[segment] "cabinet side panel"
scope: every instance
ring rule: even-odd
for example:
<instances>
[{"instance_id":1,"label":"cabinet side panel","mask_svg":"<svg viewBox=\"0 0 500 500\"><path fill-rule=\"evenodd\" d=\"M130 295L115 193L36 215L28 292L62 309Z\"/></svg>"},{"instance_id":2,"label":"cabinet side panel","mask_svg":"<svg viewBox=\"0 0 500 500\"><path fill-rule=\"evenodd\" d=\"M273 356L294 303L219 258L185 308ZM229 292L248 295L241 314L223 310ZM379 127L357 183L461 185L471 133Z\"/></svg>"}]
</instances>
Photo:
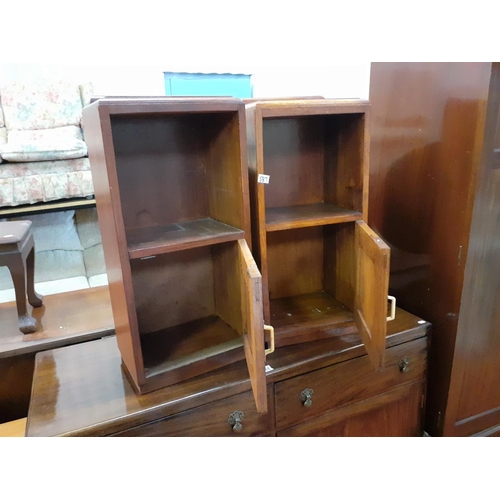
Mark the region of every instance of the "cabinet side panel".
<instances>
[{"instance_id":1,"label":"cabinet side panel","mask_svg":"<svg viewBox=\"0 0 500 500\"><path fill-rule=\"evenodd\" d=\"M135 311L130 268L125 236L116 171L109 114L99 108L97 102L84 109L83 116L85 131L85 137L88 149L97 206L99 226L101 234L117 341L124 362L134 382L139 385L145 381L142 355Z\"/></svg>"},{"instance_id":2,"label":"cabinet side panel","mask_svg":"<svg viewBox=\"0 0 500 500\"><path fill-rule=\"evenodd\" d=\"M257 109L255 104L246 105L246 120L250 198L253 249L253 254L262 275L262 286L264 317L266 323L270 324L270 312L268 278L267 248L266 243L265 214L265 184L258 183L258 174L264 173L263 132L262 113Z\"/></svg>"},{"instance_id":3,"label":"cabinet side panel","mask_svg":"<svg viewBox=\"0 0 500 500\"><path fill-rule=\"evenodd\" d=\"M367 219L367 201L366 197L368 192L369 144L366 127L367 114L361 114L329 116L325 121L325 174L324 201L363 213L363 219Z\"/></svg>"},{"instance_id":4,"label":"cabinet side panel","mask_svg":"<svg viewBox=\"0 0 500 500\"><path fill-rule=\"evenodd\" d=\"M370 95L371 109L371 151L369 223L391 247L391 267L390 290L400 306L432 323L433 333L429 369L429 386L427 402L426 430L434 437L442 433L449 387L466 257L469 243L470 223L482 145L482 135L491 69L491 63L373 63L371 67Z\"/></svg>"},{"instance_id":5,"label":"cabinet side panel","mask_svg":"<svg viewBox=\"0 0 500 500\"><path fill-rule=\"evenodd\" d=\"M473 419L477 421L473 432L478 432L477 425L484 417L484 427L478 427L481 430L500 423L500 254L499 236L500 232L500 169L495 168L494 151L500 142L500 65L494 62L490 85L481 168L475 200L458 325L455 358L450 387L449 418L445 424L451 434L462 433L460 427L467 428Z\"/></svg>"},{"instance_id":6,"label":"cabinet side panel","mask_svg":"<svg viewBox=\"0 0 500 500\"><path fill-rule=\"evenodd\" d=\"M207 169L208 195L211 217L225 223L245 231L248 242L251 242L248 189L248 171L247 167L245 125L243 117L243 103L240 112L215 115L212 119L216 125L216 129L220 130L210 141L208 147L208 162ZM211 127L209 122L206 127Z\"/></svg>"}]
</instances>

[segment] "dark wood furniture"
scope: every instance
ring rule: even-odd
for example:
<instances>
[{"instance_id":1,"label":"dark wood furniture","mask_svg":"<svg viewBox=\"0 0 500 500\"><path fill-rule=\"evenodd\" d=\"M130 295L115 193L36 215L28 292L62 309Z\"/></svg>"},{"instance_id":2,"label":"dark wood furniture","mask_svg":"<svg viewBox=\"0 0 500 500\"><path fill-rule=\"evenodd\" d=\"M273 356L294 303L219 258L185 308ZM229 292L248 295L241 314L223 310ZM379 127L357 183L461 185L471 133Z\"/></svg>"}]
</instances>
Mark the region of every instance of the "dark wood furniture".
<instances>
[{"instance_id":1,"label":"dark wood furniture","mask_svg":"<svg viewBox=\"0 0 500 500\"><path fill-rule=\"evenodd\" d=\"M125 368L139 392L144 393L208 372L246 357L258 411L266 412L263 321L260 276L247 243L250 239L250 224L244 105L240 99L154 98L101 98L84 109L83 116L90 159L118 344Z\"/></svg>"},{"instance_id":2,"label":"dark wood furniture","mask_svg":"<svg viewBox=\"0 0 500 500\"><path fill-rule=\"evenodd\" d=\"M19 331L18 326L15 302L0 304L0 423L22 418L27 416L36 353L42 351L102 338L115 334L108 287L104 286L45 296L42 307L36 308L28 307L28 311L38 323L37 331L30 334L24 334Z\"/></svg>"},{"instance_id":3,"label":"dark wood furniture","mask_svg":"<svg viewBox=\"0 0 500 500\"><path fill-rule=\"evenodd\" d=\"M39 353L36 358L35 372L26 436L326 436L422 436L429 323L399 309L394 320L387 325L386 369L375 373L359 335L355 333L348 333L322 340L279 348L267 357L267 382L268 413L256 412L246 362L240 361L205 374L143 395L138 395L121 368L121 356L114 337Z\"/></svg>"},{"instance_id":4,"label":"dark wood furniture","mask_svg":"<svg viewBox=\"0 0 500 500\"><path fill-rule=\"evenodd\" d=\"M0 266L6 266L9 270L13 281L16 299L18 322L18 327L21 332L26 334L35 332L37 328L37 321L28 313L27 302L35 308L41 306L43 298L36 293L34 285L35 267L35 251L34 240L30 221L0 222Z\"/></svg>"},{"instance_id":5,"label":"dark wood furniture","mask_svg":"<svg viewBox=\"0 0 500 500\"><path fill-rule=\"evenodd\" d=\"M254 252L262 277L265 322L274 326L276 347L338 335L343 329L360 331L373 365L379 369L384 363L389 265L389 247L366 224L367 217L369 154L369 103L358 100L295 99L270 101L250 102L246 105Z\"/></svg>"},{"instance_id":6,"label":"dark wood furniture","mask_svg":"<svg viewBox=\"0 0 500 500\"><path fill-rule=\"evenodd\" d=\"M378 231L391 247L391 267L390 290L403 308L427 319L433 324L433 339L430 355L426 429L433 436L499 435L500 429L500 244L500 172L497 161L500 144L500 63L373 63L371 69L370 98L372 109L371 134L370 225Z\"/></svg>"}]
</instances>

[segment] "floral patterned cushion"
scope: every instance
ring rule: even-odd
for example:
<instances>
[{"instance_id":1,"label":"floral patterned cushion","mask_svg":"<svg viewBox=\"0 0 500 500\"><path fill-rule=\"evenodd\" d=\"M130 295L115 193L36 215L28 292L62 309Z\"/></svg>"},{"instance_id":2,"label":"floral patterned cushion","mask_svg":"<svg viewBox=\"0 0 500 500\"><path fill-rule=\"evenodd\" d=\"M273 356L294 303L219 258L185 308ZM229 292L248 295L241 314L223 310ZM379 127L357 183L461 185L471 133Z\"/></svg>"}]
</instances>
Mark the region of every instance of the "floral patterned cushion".
<instances>
[{"instance_id":1,"label":"floral patterned cushion","mask_svg":"<svg viewBox=\"0 0 500 500\"><path fill-rule=\"evenodd\" d=\"M59 199L92 196L94 193L88 157L77 159L24 163L4 163L0 168L0 206L13 206L51 201Z\"/></svg>"},{"instance_id":2,"label":"floral patterned cushion","mask_svg":"<svg viewBox=\"0 0 500 500\"><path fill-rule=\"evenodd\" d=\"M12 82L0 87L1 104L3 109L5 124L8 130L31 130L61 127L69 125L80 125L82 110L82 99L79 85L68 81L50 80L41 80L32 82Z\"/></svg>"},{"instance_id":3,"label":"floral patterned cushion","mask_svg":"<svg viewBox=\"0 0 500 500\"><path fill-rule=\"evenodd\" d=\"M37 130L14 130L8 132L8 143L0 146L0 154L4 160L15 162L41 161L79 158L87 155L87 146L83 140L81 128L75 126L68 126L51 129Z\"/></svg>"}]
</instances>

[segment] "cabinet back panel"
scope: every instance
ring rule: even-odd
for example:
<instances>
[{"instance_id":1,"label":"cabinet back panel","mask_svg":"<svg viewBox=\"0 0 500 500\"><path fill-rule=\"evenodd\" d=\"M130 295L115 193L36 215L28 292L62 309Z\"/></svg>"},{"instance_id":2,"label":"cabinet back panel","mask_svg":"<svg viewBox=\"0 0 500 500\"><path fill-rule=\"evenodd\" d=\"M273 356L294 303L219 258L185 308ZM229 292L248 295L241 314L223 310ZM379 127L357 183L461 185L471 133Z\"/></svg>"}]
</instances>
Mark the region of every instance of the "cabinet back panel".
<instances>
[{"instance_id":1,"label":"cabinet back panel","mask_svg":"<svg viewBox=\"0 0 500 500\"><path fill-rule=\"evenodd\" d=\"M324 226L324 266L325 272L324 283L324 290L330 295L338 300L352 311L354 308L354 304L356 284L356 257L354 223L344 223L344 224Z\"/></svg>"},{"instance_id":2,"label":"cabinet back panel","mask_svg":"<svg viewBox=\"0 0 500 500\"><path fill-rule=\"evenodd\" d=\"M268 208L326 202L361 212L363 208L363 188L365 164L365 114L349 114L347 115L271 118L263 119L264 173L271 176L270 183L265 188L265 203Z\"/></svg>"},{"instance_id":3,"label":"cabinet back panel","mask_svg":"<svg viewBox=\"0 0 500 500\"><path fill-rule=\"evenodd\" d=\"M234 160L239 162L239 150L224 147L217 138L220 134L234 136L233 127L226 133L227 125L234 118L234 113L211 114L140 116L114 116L111 121L114 147L124 222L126 230L165 225L177 222L210 217L216 218L220 211L216 202L209 200L218 189L217 183L222 176L216 172ZM229 203L235 212L240 216L242 208L230 199ZM229 192L241 193L241 189L229 188L221 186ZM222 161L221 157L225 155L229 150L229 159ZM214 207L217 214L211 214L210 205Z\"/></svg>"},{"instance_id":4,"label":"cabinet back panel","mask_svg":"<svg viewBox=\"0 0 500 500\"><path fill-rule=\"evenodd\" d=\"M270 183L265 188L266 208L323 202L324 152L324 117L312 117L275 118L263 120L264 173L270 176Z\"/></svg>"},{"instance_id":5,"label":"cabinet back panel","mask_svg":"<svg viewBox=\"0 0 500 500\"><path fill-rule=\"evenodd\" d=\"M211 247L201 247L194 249L160 255L153 258L131 260L131 266L136 309L140 333L153 332L205 317L215 314L213 263Z\"/></svg>"},{"instance_id":6,"label":"cabinet back panel","mask_svg":"<svg viewBox=\"0 0 500 500\"><path fill-rule=\"evenodd\" d=\"M286 297L320 291L324 290L323 269L323 229L320 225L316 227L279 231L267 233L268 282L270 299Z\"/></svg>"}]
</instances>

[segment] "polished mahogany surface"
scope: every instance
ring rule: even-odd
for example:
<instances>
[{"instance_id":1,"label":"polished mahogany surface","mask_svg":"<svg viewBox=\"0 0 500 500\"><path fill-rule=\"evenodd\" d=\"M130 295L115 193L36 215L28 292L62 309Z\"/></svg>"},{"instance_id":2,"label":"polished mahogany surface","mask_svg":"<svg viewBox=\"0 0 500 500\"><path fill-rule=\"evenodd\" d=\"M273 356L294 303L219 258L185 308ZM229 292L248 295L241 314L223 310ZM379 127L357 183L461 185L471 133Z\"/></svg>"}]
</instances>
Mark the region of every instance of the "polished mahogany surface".
<instances>
[{"instance_id":1,"label":"polished mahogany surface","mask_svg":"<svg viewBox=\"0 0 500 500\"><path fill-rule=\"evenodd\" d=\"M93 288L46 296L42 307L34 308L32 314L37 319L38 327L36 332L31 334L22 334L19 330L17 324L17 315L15 302L0 304L0 358L36 352L43 349L53 348L78 342L90 340L114 334L114 326L109 294L107 285Z\"/></svg>"},{"instance_id":2,"label":"polished mahogany surface","mask_svg":"<svg viewBox=\"0 0 500 500\"><path fill-rule=\"evenodd\" d=\"M39 324L37 332L30 334L22 334L18 328L16 306L14 302L0 304L0 423L15 419L26 417L28 410L35 358L35 354L40 351L96 339L115 334L108 287L102 286L46 296L42 307L33 309L33 314Z\"/></svg>"},{"instance_id":3,"label":"polished mahogany surface","mask_svg":"<svg viewBox=\"0 0 500 500\"><path fill-rule=\"evenodd\" d=\"M369 223L391 247L390 293L396 296L400 306L430 321L433 325L433 338L431 342L426 423L426 430L432 435L442 435L447 407L459 317L464 309L462 291L464 287L488 288L488 301L495 301L495 285L488 278L486 270L480 280L473 279L473 270L464 278L468 253L485 252L489 255L482 264L494 262L493 245L484 240L484 231L495 231L496 211L486 210L487 200L493 204L495 188L494 171L490 170L489 193L482 201L484 223L489 226L471 233L472 214L478 187L477 180L481 165L492 63L373 63L371 68L370 101L372 106ZM489 355L494 356L496 342L488 344L493 332L479 334L474 330L489 319L476 317L468 327L469 353L475 375L464 383L477 388L481 386L480 364L474 350L492 349ZM462 416L488 406L481 395L473 411L473 405L460 409ZM490 269L490 277L498 282L493 265ZM486 371L499 371L489 363Z\"/></svg>"},{"instance_id":4,"label":"polished mahogany surface","mask_svg":"<svg viewBox=\"0 0 500 500\"><path fill-rule=\"evenodd\" d=\"M33 388L27 427L27 436L74 435L107 435L116 433L210 403L249 391L251 387L246 363L241 361L175 385L142 395L136 393L122 370L120 354L114 338L110 338L37 354ZM328 339L280 348L266 358L268 367L267 384L329 366L334 362L345 361L367 355L364 347L356 332ZM430 327L428 323L398 308L395 320L388 323L387 347L399 345L426 336Z\"/></svg>"},{"instance_id":5,"label":"polished mahogany surface","mask_svg":"<svg viewBox=\"0 0 500 500\"><path fill-rule=\"evenodd\" d=\"M500 146L500 63L493 63L485 128L484 145L481 158L478 185L475 199L459 320L454 364L450 389L450 399L445 426L446 433L456 435L469 435L500 424L500 170L496 168L495 152Z\"/></svg>"}]
</instances>

